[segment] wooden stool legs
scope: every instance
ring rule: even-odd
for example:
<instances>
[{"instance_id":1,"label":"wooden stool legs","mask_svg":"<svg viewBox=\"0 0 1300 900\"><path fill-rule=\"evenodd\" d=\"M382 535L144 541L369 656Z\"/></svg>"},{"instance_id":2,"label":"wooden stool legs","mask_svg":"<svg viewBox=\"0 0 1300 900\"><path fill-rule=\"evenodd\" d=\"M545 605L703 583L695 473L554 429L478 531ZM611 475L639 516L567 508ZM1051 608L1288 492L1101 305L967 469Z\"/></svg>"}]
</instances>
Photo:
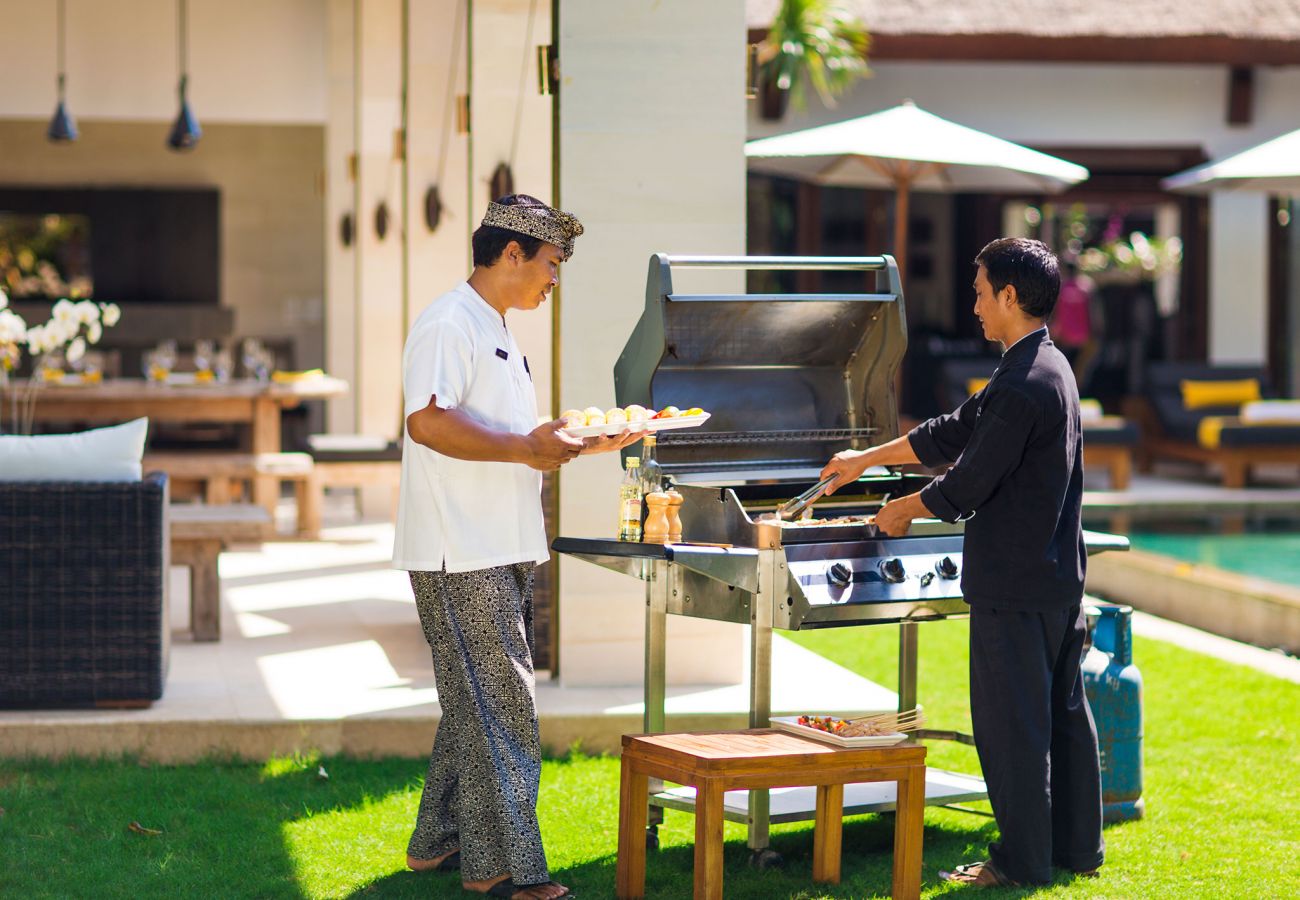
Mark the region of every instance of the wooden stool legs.
<instances>
[{"instance_id":1,"label":"wooden stool legs","mask_svg":"<svg viewBox=\"0 0 1300 900\"><path fill-rule=\"evenodd\" d=\"M648 791L648 775L634 771L631 759L625 755L622 760L621 768L616 893L618 898L643 898L645 894L646 838Z\"/></svg>"},{"instance_id":2,"label":"wooden stool legs","mask_svg":"<svg viewBox=\"0 0 1300 900\"><path fill-rule=\"evenodd\" d=\"M843 801L843 785L818 785L816 799L813 861L813 882L836 884L840 883L842 840Z\"/></svg>"},{"instance_id":3,"label":"wooden stool legs","mask_svg":"<svg viewBox=\"0 0 1300 900\"><path fill-rule=\"evenodd\" d=\"M925 788L925 778L924 769L913 770L897 781L898 789L896 807L892 897L897 898L918 898L920 894Z\"/></svg>"},{"instance_id":4,"label":"wooden stool legs","mask_svg":"<svg viewBox=\"0 0 1300 900\"><path fill-rule=\"evenodd\" d=\"M694 900L722 900L723 866L723 818L724 784L718 779L702 779L696 790L696 834L694 854Z\"/></svg>"}]
</instances>

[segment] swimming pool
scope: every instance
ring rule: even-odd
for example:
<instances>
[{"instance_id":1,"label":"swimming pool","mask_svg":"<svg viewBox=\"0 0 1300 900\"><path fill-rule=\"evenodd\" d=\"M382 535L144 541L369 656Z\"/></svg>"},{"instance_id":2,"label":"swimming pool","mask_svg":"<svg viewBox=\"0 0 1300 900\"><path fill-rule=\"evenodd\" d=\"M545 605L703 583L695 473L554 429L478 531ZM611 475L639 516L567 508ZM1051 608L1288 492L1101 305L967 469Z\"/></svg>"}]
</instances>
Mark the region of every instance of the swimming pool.
<instances>
[{"instance_id":1,"label":"swimming pool","mask_svg":"<svg viewBox=\"0 0 1300 900\"><path fill-rule=\"evenodd\" d=\"M1292 522L1289 530L1249 530L1241 534L1207 533L1192 533L1168 530L1136 530L1129 535L1133 549L1155 553L1185 561L1213 566L1224 570L1253 576L1289 585L1300 585L1300 529Z\"/></svg>"}]
</instances>

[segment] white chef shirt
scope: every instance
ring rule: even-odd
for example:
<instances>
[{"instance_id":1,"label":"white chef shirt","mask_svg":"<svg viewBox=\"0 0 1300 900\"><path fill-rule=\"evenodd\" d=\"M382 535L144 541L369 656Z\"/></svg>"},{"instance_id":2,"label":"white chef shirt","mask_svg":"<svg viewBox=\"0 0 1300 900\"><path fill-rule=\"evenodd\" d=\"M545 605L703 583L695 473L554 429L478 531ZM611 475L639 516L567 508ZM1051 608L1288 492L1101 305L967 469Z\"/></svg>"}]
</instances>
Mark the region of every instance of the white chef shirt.
<instances>
[{"instance_id":1,"label":"white chef shirt","mask_svg":"<svg viewBox=\"0 0 1300 900\"><path fill-rule=\"evenodd\" d=\"M549 558L540 497L541 473L523 464L459 460L436 452L415 442L404 429L401 482L393 566L409 570L464 572L529 561L542 562ZM537 426L536 396L524 357L500 314L466 283L462 283L430 304L413 324L402 355L405 417L428 406L432 395L441 409L455 408L489 429L527 435Z\"/></svg>"}]
</instances>

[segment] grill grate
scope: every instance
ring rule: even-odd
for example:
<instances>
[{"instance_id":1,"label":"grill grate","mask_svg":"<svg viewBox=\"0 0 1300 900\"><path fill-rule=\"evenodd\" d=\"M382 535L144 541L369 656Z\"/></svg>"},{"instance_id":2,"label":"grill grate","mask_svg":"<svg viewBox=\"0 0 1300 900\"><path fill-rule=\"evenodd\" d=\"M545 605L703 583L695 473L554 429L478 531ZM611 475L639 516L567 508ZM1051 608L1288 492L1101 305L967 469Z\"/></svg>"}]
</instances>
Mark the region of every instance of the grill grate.
<instances>
[{"instance_id":1,"label":"grill grate","mask_svg":"<svg viewBox=\"0 0 1300 900\"><path fill-rule=\"evenodd\" d=\"M658 441L661 446L710 446L748 444L797 443L841 441L867 437L881 431L878 427L795 430L686 433L667 431L659 432Z\"/></svg>"}]
</instances>

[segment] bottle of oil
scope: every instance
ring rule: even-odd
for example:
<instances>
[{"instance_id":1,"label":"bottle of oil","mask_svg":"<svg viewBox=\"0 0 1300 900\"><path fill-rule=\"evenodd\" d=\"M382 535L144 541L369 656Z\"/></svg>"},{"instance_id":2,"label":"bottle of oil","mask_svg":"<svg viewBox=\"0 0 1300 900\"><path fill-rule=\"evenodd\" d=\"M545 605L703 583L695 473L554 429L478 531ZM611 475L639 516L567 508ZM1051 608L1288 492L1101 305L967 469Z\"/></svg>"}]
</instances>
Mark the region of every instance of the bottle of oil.
<instances>
[{"instance_id":1,"label":"bottle of oil","mask_svg":"<svg viewBox=\"0 0 1300 900\"><path fill-rule=\"evenodd\" d=\"M640 473L643 498L651 494L665 489L663 468L657 459L657 437L653 434L646 434L643 438L643 446L640 461Z\"/></svg>"},{"instance_id":2,"label":"bottle of oil","mask_svg":"<svg viewBox=\"0 0 1300 900\"><path fill-rule=\"evenodd\" d=\"M640 459L636 457L628 457L626 461L626 473L619 490L619 541L640 541L642 536L641 517L642 488L640 470Z\"/></svg>"}]
</instances>

